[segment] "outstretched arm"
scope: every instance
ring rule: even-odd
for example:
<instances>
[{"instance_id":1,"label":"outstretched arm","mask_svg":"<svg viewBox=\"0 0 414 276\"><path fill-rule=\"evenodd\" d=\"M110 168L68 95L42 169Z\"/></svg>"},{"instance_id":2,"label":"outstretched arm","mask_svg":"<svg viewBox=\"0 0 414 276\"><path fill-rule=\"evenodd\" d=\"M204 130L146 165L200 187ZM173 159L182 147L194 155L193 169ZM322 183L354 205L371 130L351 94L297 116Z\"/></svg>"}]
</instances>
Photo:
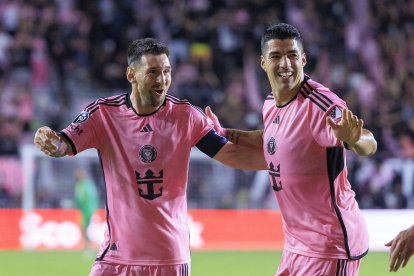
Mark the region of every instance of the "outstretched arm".
<instances>
[{"instance_id":1,"label":"outstretched arm","mask_svg":"<svg viewBox=\"0 0 414 276\"><path fill-rule=\"evenodd\" d=\"M39 128L36 133L34 139L34 144L44 153L49 156L54 157L61 157L72 153L72 149L70 145L66 141L66 140L62 138L60 134L54 131L50 128L46 126L42 126L44 127Z\"/></svg>"},{"instance_id":2,"label":"outstretched arm","mask_svg":"<svg viewBox=\"0 0 414 276\"><path fill-rule=\"evenodd\" d=\"M220 151L213 158L226 165L236 169L247 170L267 170L267 164L264 158L263 149L259 149L247 147L229 142L220 149Z\"/></svg>"},{"instance_id":3,"label":"outstretched arm","mask_svg":"<svg viewBox=\"0 0 414 276\"><path fill-rule=\"evenodd\" d=\"M410 258L414 253L414 225L409 228L405 230L400 232L394 239L384 245L390 247L390 260L389 271L393 271L395 272L401 267L399 266L405 267Z\"/></svg>"},{"instance_id":4,"label":"outstretched arm","mask_svg":"<svg viewBox=\"0 0 414 276\"><path fill-rule=\"evenodd\" d=\"M351 111L347 109L342 109L342 117L340 123L335 123L333 119L330 116L326 117L326 121L331 127L336 137L340 140L347 144L349 148L359 155L364 156L371 155L375 153L377 149L377 143L372 133L368 129L363 128L364 122L355 115L353 115Z\"/></svg>"},{"instance_id":5,"label":"outstretched arm","mask_svg":"<svg viewBox=\"0 0 414 276\"><path fill-rule=\"evenodd\" d=\"M214 114L208 105L205 109L207 116L211 119L214 124L215 131L221 135L225 137L234 144L243 146L258 150L263 151L263 130L259 130L247 131L236 129L227 129L222 127L216 115Z\"/></svg>"}]
</instances>

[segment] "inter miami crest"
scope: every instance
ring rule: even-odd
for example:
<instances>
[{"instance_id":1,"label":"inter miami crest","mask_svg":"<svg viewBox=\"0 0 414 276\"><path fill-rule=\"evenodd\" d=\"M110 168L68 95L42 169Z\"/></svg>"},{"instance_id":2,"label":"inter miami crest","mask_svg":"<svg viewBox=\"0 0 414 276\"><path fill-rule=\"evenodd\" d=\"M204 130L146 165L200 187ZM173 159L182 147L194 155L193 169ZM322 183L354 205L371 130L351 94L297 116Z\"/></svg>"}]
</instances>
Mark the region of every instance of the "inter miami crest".
<instances>
[{"instance_id":1,"label":"inter miami crest","mask_svg":"<svg viewBox=\"0 0 414 276\"><path fill-rule=\"evenodd\" d=\"M267 150L270 155L273 155L276 151L276 142L274 137L271 137L268 142L267 145Z\"/></svg>"},{"instance_id":2,"label":"inter miami crest","mask_svg":"<svg viewBox=\"0 0 414 276\"><path fill-rule=\"evenodd\" d=\"M337 106L335 106L330 112L329 116L334 120L334 122L338 124L341 121L342 117L342 110Z\"/></svg>"},{"instance_id":3,"label":"inter miami crest","mask_svg":"<svg viewBox=\"0 0 414 276\"><path fill-rule=\"evenodd\" d=\"M152 170L148 169L145 173L145 176L141 176L140 172L135 171L136 178L136 182L138 185L138 191L140 196L146 199L151 200L152 200L161 196L162 196L162 192L163 190L162 186L163 180L163 171L162 169L159 173L157 177Z\"/></svg>"},{"instance_id":4,"label":"inter miami crest","mask_svg":"<svg viewBox=\"0 0 414 276\"><path fill-rule=\"evenodd\" d=\"M85 122L89 117L89 113L86 111L81 112L78 116L77 116L73 122L73 123L78 124Z\"/></svg>"},{"instance_id":5,"label":"inter miami crest","mask_svg":"<svg viewBox=\"0 0 414 276\"><path fill-rule=\"evenodd\" d=\"M142 147L139 152L140 160L145 163L149 163L153 162L156 158L157 156L157 152L155 148L153 146L149 145L146 145Z\"/></svg>"}]
</instances>

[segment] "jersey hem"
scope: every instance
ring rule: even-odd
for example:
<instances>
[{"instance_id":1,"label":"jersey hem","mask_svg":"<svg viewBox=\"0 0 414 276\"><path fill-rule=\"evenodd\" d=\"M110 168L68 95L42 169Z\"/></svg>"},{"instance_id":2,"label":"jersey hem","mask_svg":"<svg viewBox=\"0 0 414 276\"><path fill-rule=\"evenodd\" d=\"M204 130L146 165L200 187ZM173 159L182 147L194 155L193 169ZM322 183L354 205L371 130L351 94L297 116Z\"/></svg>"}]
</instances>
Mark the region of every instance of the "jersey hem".
<instances>
[{"instance_id":1,"label":"jersey hem","mask_svg":"<svg viewBox=\"0 0 414 276\"><path fill-rule=\"evenodd\" d=\"M96 260L97 262L102 261L125 265L138 265L142 266L157 265L177 265L186 263L190 263L191 259L190 257L184 259L178 260L165 261L155 260L149 261L151 260L142 261L122 260L117 259L106 256L105 255L102 259Z\"/></svg>"},{"instance_id":2,"label":"jersey hem","mask_svg":"<svg viewBox=\"0 0 414 276\"><path fill-rule=\"evenodd\" d=\"M352 256L348 256L346 252L342 253L324 253L309 251L304 251L291 248L287 247L283 249L292 253L301 255L314 258L335 259L346 259L357 260L362 258L367 254L369 250L368 249L363 253L360 255Z\"/></svg>"}]
</instances>

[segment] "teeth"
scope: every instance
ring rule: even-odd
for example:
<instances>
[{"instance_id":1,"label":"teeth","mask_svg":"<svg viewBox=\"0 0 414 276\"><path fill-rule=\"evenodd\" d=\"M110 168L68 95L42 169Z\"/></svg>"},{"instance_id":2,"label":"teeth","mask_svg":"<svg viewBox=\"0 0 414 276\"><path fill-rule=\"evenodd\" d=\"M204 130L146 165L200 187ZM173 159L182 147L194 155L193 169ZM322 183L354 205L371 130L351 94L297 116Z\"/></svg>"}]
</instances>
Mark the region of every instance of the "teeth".
<instances>
[{"instance_id":1,"label":"teeth","mask_svg":"<svg viewBox=\"0 0 414 276\"><path fill-rule=\"evenodd\" d=\"M284 77L288 77L292 75L294 73L290 72L286 72L282 73L279 73L279 76Z\"/></svg>"}]
</instances>

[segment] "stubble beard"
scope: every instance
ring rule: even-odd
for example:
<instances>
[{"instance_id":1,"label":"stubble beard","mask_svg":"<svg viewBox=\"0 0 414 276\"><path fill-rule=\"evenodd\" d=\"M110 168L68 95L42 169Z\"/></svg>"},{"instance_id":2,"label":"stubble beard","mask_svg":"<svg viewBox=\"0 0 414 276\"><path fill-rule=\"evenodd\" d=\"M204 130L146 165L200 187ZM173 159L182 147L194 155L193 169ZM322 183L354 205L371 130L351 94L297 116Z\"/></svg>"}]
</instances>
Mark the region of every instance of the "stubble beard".
<instances>
[{"instance_id":1,"label":"stubble beard","mask_svg":"<svg viewBox=\"0 0 414 276\"><path fill-rule=\"evenodd\" d=\"M157 107L161 106L164 101L165 97L165 96L160 97L158 98L151 94L149 95L147 95L144 100L145 104L145 105L153 107Z\"/></svg>"}]
</instances>

